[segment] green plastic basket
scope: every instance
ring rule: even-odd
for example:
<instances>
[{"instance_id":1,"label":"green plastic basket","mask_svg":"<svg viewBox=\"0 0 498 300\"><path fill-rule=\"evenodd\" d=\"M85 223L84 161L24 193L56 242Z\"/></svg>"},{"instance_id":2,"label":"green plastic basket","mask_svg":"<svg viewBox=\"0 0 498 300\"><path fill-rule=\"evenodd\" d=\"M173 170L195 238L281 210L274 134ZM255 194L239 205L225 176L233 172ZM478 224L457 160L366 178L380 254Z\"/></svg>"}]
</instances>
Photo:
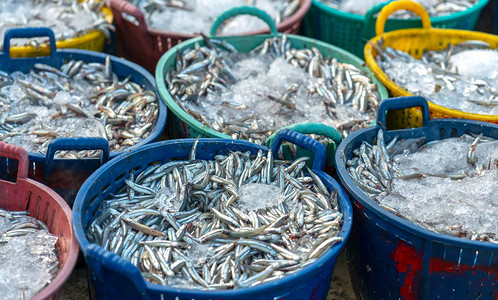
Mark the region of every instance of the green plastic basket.
<instances>
[{"instance_id":1,"label":"green plastic basket","mask_svg":"<svg viewBox=\"0 0 498 300\"><path fill-rule=\"evenodd\" d=\"M312 4L308 13L303 20L303 32L306 36L321 40L344 49L362 58L365 45L367 41L376 36L375 31L376 18L375 15L386 5L392 1L389 1L376 5L363 16L337 10L326 5L317 0L312 0ZM475 28L480 12L487 4L489 0L480 0L477 4L465 11L455 13L450 15L430 18L432 26L436 28L442 28L472 30ZM405 20L397 19L389 19L386 23L385 31L413 28L421 28L422 24L419 18Z\"/></svg>"},{"instance_id":2,"label":"green plastic basket","mask_svg":"<svg viewBox=\"0 0 498 300\"><path fill-rule=\"evenodd\" d=\"M181 52L187 48L193 49L196 43L204 45L203 37L195 37L173 47L161 57L156 67L156 81L159 94L168 107L167 128L171 138L201 137L230 139L230 136L214 130L201 123L182 109L174 100L169 93L165 83L165 75L168 69L175 65L177 51ZM248 14L261 18L269 25L271 34L244 36L228 36L216 37L217 39L224 40L231 44L240 52L248 52L262 43L265 39L282 35L277 32L275 24L269 15L262 11L253 7L244 6L235 8L224 13L217 18L211 27L210 34L214 36L219 25L226 20L237 15ZM288 39L294 48L305 48L316 47L326 57L335 57L339 61L351 64L364 71L371 80L378 86L378 90L382 100L388 97L387 90L366 66L362 60L348 52L320 41L300 36L289 34ZM336 138L340 135L335 128L321 124L319 126L315 123L302 123L291 128L306 134L326 135L333 140L334 145L327 146L327 158L326 171L330 171L333 167L333 160L335 149L341 140ZM298 151L298 157L304 155L311 156L310 152ZM284 157L290 157L289 149L284 147Z\"/></svg>"}]
</instances>

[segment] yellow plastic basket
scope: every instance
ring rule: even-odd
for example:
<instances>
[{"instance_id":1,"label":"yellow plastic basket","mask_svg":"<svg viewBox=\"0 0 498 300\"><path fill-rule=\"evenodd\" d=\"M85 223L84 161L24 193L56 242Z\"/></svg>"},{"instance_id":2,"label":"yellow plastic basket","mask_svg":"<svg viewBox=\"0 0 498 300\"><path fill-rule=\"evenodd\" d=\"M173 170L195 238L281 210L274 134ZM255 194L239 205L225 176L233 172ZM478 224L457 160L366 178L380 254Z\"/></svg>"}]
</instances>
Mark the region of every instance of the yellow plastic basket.
<instances>
[{"instance_id":1,"label":"yellow plastic basket","mask_svg":"<svg viewBox=\"0 0 498 300\"><path fill-rule=\"evenodd\" d=\"M70 48L90 50L101 52L104 50L104 45L106 37L103 33L97 30L95 30L79 37L55 42L57 49L66 48ZM48 44L43 44L37 49L33 46L19 46L11 47L10 52L10 57L29 57L46 56L50 54L50 48ZM112 24L113 20L113 16L111 11L108 7L104 6L102 11L105 15L106 21ZM79 0L79 2L83 2L85 0Z\"/></svg>"},{"instance_id":2,"label":"yellow plastic basket","mask_svg":"<svg viewBox=\"0 0 498 300\"><path fill-rule=\"evenodd\" d=\"M498 36L484 33L463 30L445 29L436 29L431 27L430 17L423 7L419 4L411 1L405 0L393 2L386 6L382 9L376 23L376 37L370 40L365 47L364 51L365 61L376 77L385 85L392 97L405 96L412 96L413 94L399 86L386 75L380 68L375 59L377 52L376 48L372 46L382 39L383 41L383 47L389 47L406 52L416 58L421 58L422 54L427 50L441 50L446 48L449 44L453 44L468 40L480 40L489 43L492 48L498 48ZM420 16L423 25L423 29L412 29L396 30L384 34L384 29L387 18L394 12L403 9L409 10ZM388 115L387 124L384 125L392 129L422 127L422 116L419 108L412 108L401 111L393 111ZM433 103L429 101L429 106L431 118L452 118L467 119L488 122L498 124L498 115L484 115L464 112L447 108Z\"/></svg>"}]
</instances>

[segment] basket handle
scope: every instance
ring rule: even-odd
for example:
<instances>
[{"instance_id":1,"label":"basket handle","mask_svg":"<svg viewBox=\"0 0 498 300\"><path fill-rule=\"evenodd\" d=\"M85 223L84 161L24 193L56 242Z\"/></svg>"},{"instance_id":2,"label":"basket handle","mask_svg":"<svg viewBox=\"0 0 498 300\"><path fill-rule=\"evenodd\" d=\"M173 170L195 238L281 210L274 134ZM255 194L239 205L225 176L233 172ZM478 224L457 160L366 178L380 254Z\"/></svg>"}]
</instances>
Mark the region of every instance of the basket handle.
<instances>
[{"instance_id":1,"label":"basket handle","mask_svg":"<svg viewBox=\"0 0 498 300\"><path fill-rule=\"evenodd\" d=\"M146 283L137 267L115 254L103 248L96 244L89 244L86 248L85 255L85 259L91 270L99 281L109 287L113 287L114 286L118 288L123 287L123 281L118 279L126 279L126 284L123 290L120 294L126 293L126 299L138 299L149 300L150 296L148 295Z\"/></svg>"},{"instance_id":2,"label":"basket handle","mask_svg":"<svg viewBox=\"0 0 498 300\"><path fill-rule=\"evenodd\" d=\"M255 7L245 6L239 6L241 7L236 7L228 10L219 15L215 20L212 25L210 31L210 37L216 37L216 33L220 25L227 20L231 18L235 17L239 15L251 15L257 17L267 23L270 29L270 34L276 36L278 33L278 31L274 21L266 12Z\"/></svg>"},{"instance_id":3,"label":"basket handle","mask_svg":"<svg viewBox=\"0 0 498 300\"><path fill-rule=\"evenodd\" d=\"M394 1L385 6L381 11L376 23L376 35L378 36L384 33L385 28L385 24L389 16L394 12L400 10L408 10L415 13L421 18L423 27L425 29L431 29L431 21L429 16L427 12L423 6L418 3L412 1L406 0L401 0L399 1Z\"/></svg>"},{"instance_id":4,"label":"basket handle","mask_svg":"<svg viewBox=\"0 0 498 300\"><path fill-rule=\"evenodd\" d=\"M302 134L311 134L322 135L327 137L331 139L337 146L342 140L342 136L340 132L336 129L330 126L326 125L322 123L297 123L299 124L294 124L290 126L285 127L284 129L289 129L293 130ZM270 148L274 140L279 131L275 131L267 140L265 145Z\"/></svg>"},{"instance_id":5,"label":"basket handle","mask_svg":"<svg viewBox=\"0 0 498 300\"><path fill-rule=\"evenodd\" d=\"M377 126L386 128L386 120L387 112L391 110L405 109L415 107L421 107L422 111L422 115L423 127L427 126L430 120L430 116L428 103L426 99L420 96L411 96L409 97L401 97L386 99L381 102L378 109L377 118Z\"/></svg>"},{"instance_id":6,"label":"basket handle","mask_svg":"<svg viewBox=\"0 0 498 300\"><path fill-rule=\"evenodd\" d=\"M284 129L279 130L271 146L272 151L274 156L277 155L283 141L287 141L292 143L314 153L315 157L313 163L313 170L322 171L324 167L325 163L326 150L324 145L313 139L305 135L300 133L293 130L284 128Z\"/></svg>"},{"instance_id":7,"label":"basket handle","mask_svg":"<svg viewBox=\"0 0 498 300\"><path fill-rule=\"evenodd\" d=\"M2 142L0 142L0 157L3 157L18 160L19 162L18 166L17 179L24 179L28 176L29 160L29 156L27 151L23 148L18 146L12 145Z\"/></svg>"},{"instance_id":8,"label":"basket handle","mask_svg":"<svg viewBox=\"0 0 498 300\"><path fill-rule=\"evenodd\" d=\"M116 23L122 23L123 20L139 27L143 32L147 32L147 27L144 15L142 11L137 7L128 1L126 0L108 0L108 5L111 9L115 11L113 13ZM135 23L123 18L123 13L134 17L138 24Z\"/></svg>"},{"instance_id":9,"label":"basket handle","mask_svg":"<svg viewBox=\"0 0 498 300\"><path fill-rule=\"evenodd\" d=\"M60 150L102 150L101 164L106 163L109 159L109 145L107 140L103 138L97 137L79 137L75 138L56 138L49 144L46 156L45 163L45 174L47 181L50 176L51 171L53 167L55 153Z\"/></svg>"},{"instance_id":10,"label":"basket handle","mask_svg":"<svg viewBox=\"0 0 498 300\"><path fill-rule=\"evenodd\" d=\"M10 57L10 40L13 38L24 38L39 37L43 37L48 36L49 40L50 56L54 55L56 51L56 44L55 37L53 32L50 28L44 27L34 27L32 28L15 28L7 30L4 37L3 47L3 51L6 56Z\"/></svg>"}]
</instances>

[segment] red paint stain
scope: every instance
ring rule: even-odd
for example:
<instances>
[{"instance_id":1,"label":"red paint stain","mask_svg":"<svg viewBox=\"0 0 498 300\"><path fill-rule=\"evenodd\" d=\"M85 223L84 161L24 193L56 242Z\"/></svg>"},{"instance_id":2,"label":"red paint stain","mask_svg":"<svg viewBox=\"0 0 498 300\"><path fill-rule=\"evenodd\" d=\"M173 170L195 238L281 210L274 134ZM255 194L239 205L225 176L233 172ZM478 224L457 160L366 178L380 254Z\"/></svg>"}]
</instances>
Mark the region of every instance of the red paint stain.
<instances>
[{"instance_id":1,"label":"red paint stain","mask_svg":"<svg viewBox=\"0 0 498 300\"><path fill-rule=\"evenodd\" d=\"M318 295L319 287L318 285L312 292L312 294L310 298L310 300L316 300L318 299Z\"/></svg>"},{"instance_id":2,"label":"red paint stain","mask_svg":"<svg viewBox=\"0 0 498 300\"><path fill-rule=\"evenodd\" d=\"M400 290L400 296L405 299L417 299L419 290L418 283L420 279L422 267L422 254L414 248L404 243L399 243L393 257L398 272L406 275L403 285ZM473 271L474 273L477 271L487 272L488 276L493 274L495 279L498 278L498 269L487 267L489 266L472 266L464 264L459 264L455 262L446 260L439 258L431 258L429 264L429 270L431 274L435 272L453 274L458 272L458 275L463 275L463 272ZM498 293L495 299L498 300ZM492 280L489 276L488 278Z\"/></svg>"},{"instance_id":3,"label":"red paint stain","mask_svg":"<svg viewBox=\"0 0 498 300\"><path fill-rule=\"evenodd\" d=\"M478 271L487 272L489 275L494 274L497 279L498 277L498 269L486 266L482 266L478 265L474 266L463 264L458 265L458 263L445 260L438 258L430 258L430 273L434 272L453 273L458 272L459 276L463 274L463 272L473 271L474 275Z\"/></svg>"},{"instance_id":4,"label":"red paint stain","mask_svg":"<svg viewBox=\"0 0 498 300\"><path fill-rule=\"evenodd\" d=\"M418 299L418 287L414 287L415 279L420 277L420 273L422 266L422 256L414 247L410 246L405 243L400 243L397 248L393 256L397 270L400 273L406 274L403 285L400 290L400 296L406 299Z\"/></svg>"}]
</instances>

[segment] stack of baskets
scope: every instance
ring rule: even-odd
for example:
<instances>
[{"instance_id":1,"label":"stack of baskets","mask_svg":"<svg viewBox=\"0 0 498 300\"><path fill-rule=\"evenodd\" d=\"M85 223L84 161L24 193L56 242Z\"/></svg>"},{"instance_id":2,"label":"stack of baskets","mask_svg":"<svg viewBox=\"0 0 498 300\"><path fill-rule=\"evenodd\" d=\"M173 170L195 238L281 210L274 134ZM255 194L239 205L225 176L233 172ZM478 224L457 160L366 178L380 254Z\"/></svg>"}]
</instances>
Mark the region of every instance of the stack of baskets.
<instances>
[{"instance_id":1,"label":"stack of baskets","mask_svg":"<svg viewBox=\"0 0 498 300\"><path fill-rule=\"evenodd\" d=\"M161 31L148 28L142 12L126 0L108 0L107 19L116 25L116 44L119 54L139 65L111 56L112 68L121 77L126 77L148 89L155 90L161 99L158 120L151 135L135 146L121 152L110 152L108 142L101 138L72 138L56 139L50 144L47 154L28 153L19 148L0 143L0 207L12 210L29 210L33 216L46 222L51 231L59 237L61 270L55 280L35 297L42 299L55 296L75 265L79 242L87 264L92 297L99 299L242 299L326 299L337 258L342 250L346 249L353 288L360 299L402 299L469 298L498 299L498 246L488 243L465 240L428 231L387 212L359 189L349 176L345 162L351 158L354 150L365 141L375 141L377 130L384 130L386 144L395 137L414 138L425 136L428 142L458 136L468 132L498 139L498 120L498 116L466 113L439 106L418 97L386 98L412 95L398 86L382 72L375 60L377 49L371 45L382 39L384 45L407 52L415 57L420 57L424 51L444 49L450 44L466 40L487 41L493 49L498 47L498 36L456 29L473 29L480 12L489 0L481 0L468 10L447 16L430 18L422 7L407 0L377 5L364 16L341 12L326 6L318 0L300 0L300 10L276 27L268 15L247 7L231 10L219 16L211 28L210 37L227 42L243 53L248 52L268 38L282 36L278 31L289 33L288 39L294 48L316 48L323 56L349 63L364 71L377 86L382 100L377 113L377 125L354 132L344 140L336 129L320 123L295 124L274 133L264 146L234 140L229 136L205 126L178 106L169 93L165 78L168 69L174 66L177 53L206 43L202 37ZM229 290L197 290L157 285L145 280L136 266L98 245L90 243L87 237L88 226L100 213L101 204L123 187L126 180L155 164L187 159L192 145L197 144L197 160L212 161L214 157L235 151L272 153L276 156L280 149L286 159L291 160L290 151L283 141L298 145L297 157L309 156L308 166L324 183L328 191L338 191L338 205L345 218L339 235L343 241L331 247L315 262L290 275L252 287ZM47 28L13 29L5 35L4 52L0 54L0 72L29 71L37 62L57 67L70 60L104 63L107 55L83 50L64 50L59 48L75 48L103 51L105 36L97 31L72 40L56 42L52 32ZM219 25L237 14L252 14L268 22L269 30L238 36L215 36ZM102 159L54 159L55 152L62 150L78 150L102 149ZM48 36L50 44L39 49L9 46L11 38ZM387 19L397 9L409 9L419 15L420 19L401 20ZM327 136L333 141L325 146L302 134L315 134ZM323 41L295 35L300 29L302 20L305 34ZM166 136L175 140L157 142L165 128ZM333 174L341 180L342 185L327 174ZM67 203L58 195L40 182L60 193ZM72 220L70 206L74 202ZM155 78L144 69L154 72ZM367 64L357 57L364 57ZM423 29L402 29L419 27Z\"/></svg>"}]
</instances>

